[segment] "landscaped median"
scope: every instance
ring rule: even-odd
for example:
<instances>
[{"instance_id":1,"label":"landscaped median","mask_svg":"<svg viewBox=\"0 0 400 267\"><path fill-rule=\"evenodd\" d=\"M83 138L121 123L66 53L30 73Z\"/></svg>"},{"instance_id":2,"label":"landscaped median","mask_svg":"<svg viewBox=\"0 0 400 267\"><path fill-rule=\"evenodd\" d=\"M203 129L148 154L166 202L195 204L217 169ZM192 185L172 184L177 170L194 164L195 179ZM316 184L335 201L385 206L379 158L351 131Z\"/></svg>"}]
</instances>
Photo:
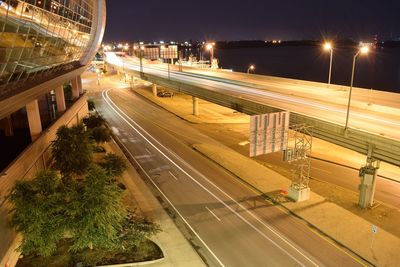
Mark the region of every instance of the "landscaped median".
<instances>
[{"instance_id":1,"label":"landscaped median","mask_svg":"<svg viewBox=\"0 0 400 267\"><path fill-rule=\"evenodd\" d=\"M246 184L269 198L308 223L322 233L366 260L377 266L398 266L400 259L400 239L393 235L381 229L373 236L371 223L333 203L329 202L319 195L312 193L310 199L307 201L296 203L290 201L282 194L290 185L290 180L276 172L224 146L205 144L194 144L193 148L219 165L232 173ZM372 249L371 242L372 238L374 237Z\"/></svg>"}]
</instances>

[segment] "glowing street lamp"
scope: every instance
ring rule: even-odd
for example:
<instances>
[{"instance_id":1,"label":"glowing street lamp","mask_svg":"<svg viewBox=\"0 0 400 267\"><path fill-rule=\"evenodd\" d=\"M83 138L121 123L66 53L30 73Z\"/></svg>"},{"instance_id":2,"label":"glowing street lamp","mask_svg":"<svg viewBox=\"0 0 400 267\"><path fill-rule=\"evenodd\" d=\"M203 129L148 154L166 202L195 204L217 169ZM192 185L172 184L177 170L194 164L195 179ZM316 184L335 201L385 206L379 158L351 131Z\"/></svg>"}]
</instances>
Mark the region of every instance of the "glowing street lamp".
<instances>
[{"instance_id":1,"label":"glowing street lamp","mask_svg":"<svg viewBox=\"0 0 400 267\"><path fill-rule=\"evenodd\" d=\"M351 81L349 95L347 110L346 116L345 129L349 128L348 127L349 116L351 100L353 86L355 70L356 60L359 55L366 55L369 51L369 47L367 46L362 46L358 51L353 58L352 73L351 77Z\"/></svg>"},{"instance_id":2,"label":"glowing street lamp","mask_svg":"<svg viewBox=\"0 0 400 267\"><path fill-rule=\"evenodd\" d=\"M250 71L254 71L255 70L255 66L254 65L250 65L248 69L247 70L248 75L250 72Z\"/></svg>"},{"instance_id":3,"label":"glowing street lamp","mask_svg":"<svg viewBox=\"0 0 400 267\"><path fill-rule=\"evenodd\" d=\"M206 49L210 51L210 63L212 66L212 63L214 55L214 43L209 43L206 45Z\"/></svg>"},{"instance_id":4,"label":"glowing street lamp","mask_svg":"<svg viewBox=\"0 0 400 267\"><path fill-rule=\"evenodd\" d=\"M325 50L330 52L330 63L329 70L328 81L328 85L332 84L331 83L332 66L333 56L333 47L331 43L327 42L324 44L324 48Z\"/></svg>"}]
</instances>

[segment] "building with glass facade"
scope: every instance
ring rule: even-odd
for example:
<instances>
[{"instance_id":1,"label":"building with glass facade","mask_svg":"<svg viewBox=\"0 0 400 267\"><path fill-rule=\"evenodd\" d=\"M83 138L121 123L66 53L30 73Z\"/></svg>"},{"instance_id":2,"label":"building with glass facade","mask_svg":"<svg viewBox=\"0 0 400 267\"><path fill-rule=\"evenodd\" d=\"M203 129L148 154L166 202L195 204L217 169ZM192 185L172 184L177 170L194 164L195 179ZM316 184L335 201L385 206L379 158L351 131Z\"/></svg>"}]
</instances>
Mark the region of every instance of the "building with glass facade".
<instances>
[{"instance_id":1,"label":"building with glass facade","mask_svg":"<svg viewBox=\"0 0 400 267\"><path fill-rule=\"evenodd\" d=\"M82 85L81 75L94 57L102 40L105 26L106 8L106 0L0 0L0 266L14 267L20 255L16 249L20 241L8 223L10 207L5 199L17 180L32 178L37 171L47 168L51 162L51 142L55 137L58 127L78 123L88 112L87 101Z\"/></svg>"},{"instance_id":2,"label":"building with glass facade","mask_svg":"<svg viewBox=\"0 0 400 267\"><path fill-rule=\"evenodd\" d=\"M94 54L93 46L98 46L99 34L102 30L98 21L103 19L105 10L99 10L99 0L0 0L0 97L15 89L21 88L27 83L48 78L57 73L68 71L78 66L87 64L87 59Z\"/></svg>"}]
</instances>

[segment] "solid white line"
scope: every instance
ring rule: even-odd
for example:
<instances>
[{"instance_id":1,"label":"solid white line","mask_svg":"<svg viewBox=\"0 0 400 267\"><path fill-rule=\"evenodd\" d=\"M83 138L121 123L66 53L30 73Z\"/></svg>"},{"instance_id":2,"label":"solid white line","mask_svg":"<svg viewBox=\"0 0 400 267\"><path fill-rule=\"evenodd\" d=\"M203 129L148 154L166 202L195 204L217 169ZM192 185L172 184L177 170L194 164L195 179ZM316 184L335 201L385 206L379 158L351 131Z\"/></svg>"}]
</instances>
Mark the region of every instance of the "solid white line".
<instances>
[{"instance_id":1,"label":"solid white line","mask_svg":"<svg viewBox=\"0 0 400 267\"><path fill-rule=\"evenodd\" d=\"M178 179L170 170L169 173L177 182L178 180Z\"/></svg>"},{"instance_id":2,"label":"solid white line","mask_svg":"<svg viewBox=\"0 0 400 267\"><path fill-rule=\"evenodd\" d=\"M221 219L212 211L206 206L205 208L219 221L221 221Z\"/></svg>"},{"instance_id":3,"label":"solid white line","mask_svg":"<svg viewBox=\"0 0 400 267\"><path fill-rule=\"evenodd\" d=\"M184 217L163 192L157 185L151 177L145 170L142 166L134 157L127 147L126 148L125 144L121 143L122 145L142 171L148 178L155 187L162 195L172 207L179 216L189 228L196 236L204 246L216 260L220 265L224 267L225 266L222 262L208 246L205 242L199 235L192 227ZM129 122L125 121L127 120L121 116L110 104L105 98L103 94L103 98L112 109L127 123L132 127ZM103 90L102 95L104 92Z\"/></svg>"},{"instance_id":4,"label":"solid white line","mask_svg":"<svg viewBox=\"0 0 400 267\"><path fill-rule=\"evenodd\" d=\"M245 212L249 214L268 229L280 239L289 246L296 251L311 263L316 266L319 265L297 248L288 240L270 226L261 221L258 217L248 210L229 195L208 179L202 174L191 166L181 158L163 145L139 125L134 121L125 113L109 98L108 93L109 90L105 91L105 96L108 98L103 97L107 103L116 113L120 117L155 149L169 161L187 176L200 187L211 195L233 213L262 236L273 244L295 261L301 265L304 266L298 259L288 252L278 244L252 224L246 219L223 201L222 200L194 178L174 161L170 158L162 151L157 147L139 131L129 122L128 123L127 119L131 121L136 127L140 129L145 133L161 147L163 148L180 161L203 178L205 180L233 201L237 205L242 208ZM125 115L125 117L121 115L121 113Z\"/></svg>"},{"instance_id":5,"label":"solid white line","mask_svg":"<svg viewBox=\"0 0 400 267\"><path fill-rule=\"evenodd\" d=\"M146 148L145 150L147 151L150 156L152 154L149 149Z\"/></svg>"}]
</instances>

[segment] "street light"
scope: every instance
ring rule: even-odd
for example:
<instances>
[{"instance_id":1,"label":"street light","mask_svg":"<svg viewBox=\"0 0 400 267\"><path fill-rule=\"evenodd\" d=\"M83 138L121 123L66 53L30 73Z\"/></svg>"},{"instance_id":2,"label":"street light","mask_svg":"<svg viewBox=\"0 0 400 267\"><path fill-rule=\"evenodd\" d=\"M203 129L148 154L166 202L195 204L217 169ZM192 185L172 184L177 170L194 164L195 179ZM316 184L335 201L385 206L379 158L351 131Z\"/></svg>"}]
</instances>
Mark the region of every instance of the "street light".
<instances>
[{"instance_id":1,"label":"street light","mask_svg":"<svg viewBox=\"0 0 400 267\"><path fill-rule=\"evenodd\" d=\"M324 48L325 50L330 52L330 64L329 68L328 85L332 84L331 83L332 66L333 56L333 47L331 43L328 42L324 44Z\"/></svg>"},{"instance_id":2,"label":"street light","mask_svg":"<svg viewBox=\"0 0 400 267\"><path fill-rule=\"evenodd\" d=\"M250 65L248 69L247 70L248 75L250 72L251 71L255 70L255 66L254 65Z\"/></svg>"},{"instance_id":3,"label":"street light","mask_svg":"<svg viewBox=\"0 0 400 267\"><path fill-rule=\"evenodd\" d=\"M206 49L210 51L210 64L212 67L212 63L214 55L214 43L209 43L206 45Z\"/></svg>"},{"instance_id":4,"label":"street light","mask_svg":"<svg viewBox=\"0 0 400 267\"><path fill-rule=\"evenodd\" d=\"M369 47L367 46L362 46L354 56L353 59L352 72L350 88L348 102L346 117L345 128L346 131L348 128L349 116L351 100L353 86L355 70L356 61L357 57L361 54L364 55L368 53L369 51Z\"/></svg>"}]
</instances>

